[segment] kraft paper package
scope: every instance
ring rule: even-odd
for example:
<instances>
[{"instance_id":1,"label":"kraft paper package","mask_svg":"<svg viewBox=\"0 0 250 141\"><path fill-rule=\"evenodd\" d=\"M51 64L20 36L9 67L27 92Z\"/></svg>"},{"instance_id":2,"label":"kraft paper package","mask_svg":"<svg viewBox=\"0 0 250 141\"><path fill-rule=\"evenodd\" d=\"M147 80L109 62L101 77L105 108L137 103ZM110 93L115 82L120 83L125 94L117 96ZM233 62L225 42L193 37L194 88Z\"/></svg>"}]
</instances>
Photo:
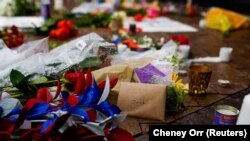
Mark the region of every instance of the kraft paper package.
<instances>
[{"instance_id":1,"label":"kraft paper package","mask_svg":"<svg viewBox=\"0 0 250 141\"><path fill-rule=\"evenodd\" d=\"M150 63L153 60L150 58L142 58L144 59L132 60L118 64L114 64L114 65L107 67L94 71L93 70L93 74L98 83L99 82L103 80L105 80L106 76L109 75L109 77L116 77L118 78L118 82L114 89L112 90L119 91L120 83L121 82L130 82L132 79L134 72L134 68L141 67L142 67Z\"/></svg>"},{"instance_id":2,"label":"kraft paper package","mask_svg":"<svg viewBox=\"0 0 250 141\"><path fill-rule=\"evenodd\" d=\"M152 119L164 121L165 117L165 113L166 95L166 85L152 84L137 83L127 82L122 82L120 86L118 99L117 104L123 112L127 114L129 116L141 118Z\"/></svg>"}]
</instances>

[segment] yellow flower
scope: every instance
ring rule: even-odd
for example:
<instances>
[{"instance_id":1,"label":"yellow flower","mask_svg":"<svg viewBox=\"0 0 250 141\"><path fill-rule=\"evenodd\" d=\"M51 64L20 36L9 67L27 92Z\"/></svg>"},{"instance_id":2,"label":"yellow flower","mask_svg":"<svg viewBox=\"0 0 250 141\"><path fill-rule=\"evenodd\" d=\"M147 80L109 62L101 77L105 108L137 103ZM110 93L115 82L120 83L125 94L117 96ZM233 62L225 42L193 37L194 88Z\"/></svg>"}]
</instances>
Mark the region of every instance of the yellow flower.
<instances>
[{"instance_id":1,"label":"yellow flower","mask_svg":"<svg viewBox=\"0 0 250 141\"><path fill-rule=\"evenodd\" d=\"M182 79L179 79L178 75L174 72L172 75L172 80L174 84L174 85L177 89L182 90L184 89L184 84L182 83Z\"/></svg>"}]
</instances>

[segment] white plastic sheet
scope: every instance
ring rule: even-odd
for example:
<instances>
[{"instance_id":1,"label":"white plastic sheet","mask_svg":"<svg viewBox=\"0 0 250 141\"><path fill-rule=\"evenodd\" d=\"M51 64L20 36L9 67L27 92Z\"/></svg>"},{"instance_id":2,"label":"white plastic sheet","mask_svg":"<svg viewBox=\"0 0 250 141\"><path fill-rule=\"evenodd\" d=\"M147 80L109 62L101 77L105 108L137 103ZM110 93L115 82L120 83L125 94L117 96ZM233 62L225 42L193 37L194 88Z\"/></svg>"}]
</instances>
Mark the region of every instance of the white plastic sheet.
<instances>
[{"instance_id":1,"label":"white plastic sheet","mask_svg":"<svg viewBox=\"0 0 250 141\"><path fill-rule=\"evenodd\" d=\"M1 16L0 19L0 26L1 28L5 27L9 27L13 25L14 22L16 26L20 28L28 28L41 27L44 22L44 21L43 17L39 16L35 17L37 16L31 16L27 17L29 16L15 17L7 17Z\"/></svg>"},{"instance_id":2,"label":"white plastic sheet","mask_svg":"<svg viewBox=\"0 0 250 141\"><path fill-rule=\"evenodd\" d=\"M0 48L0 60L5 60L0 63L0 70L4 70L7 67L11 65L19 62L37 53L45 53L49 51L48 42L48 38L44 38L44 39L34 41L25 43L21 45L21 46L16 49L9 49L9 48L5 46L3 42L1 44L2 48Z\"/></svg>"}]
</instances>

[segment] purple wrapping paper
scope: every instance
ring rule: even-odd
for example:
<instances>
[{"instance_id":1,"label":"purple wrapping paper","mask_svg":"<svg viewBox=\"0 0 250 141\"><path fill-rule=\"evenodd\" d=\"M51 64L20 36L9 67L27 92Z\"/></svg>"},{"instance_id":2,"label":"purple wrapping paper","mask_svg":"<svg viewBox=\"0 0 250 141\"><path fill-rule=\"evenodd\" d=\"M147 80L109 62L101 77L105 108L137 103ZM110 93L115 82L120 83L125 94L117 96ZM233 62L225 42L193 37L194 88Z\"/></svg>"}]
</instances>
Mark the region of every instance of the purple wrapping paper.
<instances>
[{"instance_id":1,"label":"purple wrapping paper","mask_svg":"<svg viewBox=\"0 0 250 141\"><path fill-rule=\"evenodd\" d=\"M152 77L152 76L156 75L157 76L163 77L166 75L164 74L152 65L150 64L142 68L137 68L135 69L135 73L136 73L139 79L142 83L149 83L149 82Z\"/></svg>"}]
</instances>

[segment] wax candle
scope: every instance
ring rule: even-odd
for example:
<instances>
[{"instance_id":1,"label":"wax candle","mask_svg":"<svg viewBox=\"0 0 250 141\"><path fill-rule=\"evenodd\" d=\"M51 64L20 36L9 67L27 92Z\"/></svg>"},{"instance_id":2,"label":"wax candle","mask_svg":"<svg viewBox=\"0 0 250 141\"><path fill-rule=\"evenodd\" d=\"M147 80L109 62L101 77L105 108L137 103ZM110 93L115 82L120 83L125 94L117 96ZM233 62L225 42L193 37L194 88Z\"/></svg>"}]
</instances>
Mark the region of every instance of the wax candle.
<instances>
[{"instance_id":1,"label":"wax candle","mask_svg":"<svg viewBox=\"0 0 250 141\"><path fill-rule=\"evenodd\" d=\"M224 109L219 109L221 110L217 110L218 112L224 115L236 115L236 113L232 111Z\"/></svg>"},{"instance_id":2,"label":"wax candle","mask_svg":"<svg viewBox=\"0 0 250 141\"><path fill-rule=\"evenodd\" d=\"M42 17L46 20L46 19L50 18L51 14L50 16L50 0L41 0L41 13Z\"/></svg>"},{"instance_id":3,"label":"wax candle","mask_svg":"<svg viewBox=\"0 0 250 141\"><path fill-rule=\"evenodd\" d=\"M233 49L229 47L222 47L220 50L219 57L222 62L226 62L230 61L232 50L233 52Z\"/></svg>"},{"instance_id":4,"label":"wax candle","mask_svg":"<svg viewBox=\"0 0 250 141\"><path fill-rule=\"evenodd\" d=\"M239 125L250 125L250 117L249 119L250 113L250 109L249 111L250 105L250 94L249 94L245 96L242 104L239 116L236 124Z\"/></svg>"},{"instance_id":5,"label":"wax candle","mask_svg":"<svg viewBox=\"0 0 250 141\"><path fill-rule=\"evenodd\" d=\"M188 59L189 55L190 47L189 45L180 45L179 48L179 52L181 56L185 59Z\"/></svg>"},{"instance_id":6,"label":"wax candle","mask_svg":"<svg viewBox=\"0 0 250 141\"><path fill-rule=\"evenodd\" d=\"M63 8L63 0L54 0L54 9L57 10L62 10Z\"/></svg>"}]
</instances>

